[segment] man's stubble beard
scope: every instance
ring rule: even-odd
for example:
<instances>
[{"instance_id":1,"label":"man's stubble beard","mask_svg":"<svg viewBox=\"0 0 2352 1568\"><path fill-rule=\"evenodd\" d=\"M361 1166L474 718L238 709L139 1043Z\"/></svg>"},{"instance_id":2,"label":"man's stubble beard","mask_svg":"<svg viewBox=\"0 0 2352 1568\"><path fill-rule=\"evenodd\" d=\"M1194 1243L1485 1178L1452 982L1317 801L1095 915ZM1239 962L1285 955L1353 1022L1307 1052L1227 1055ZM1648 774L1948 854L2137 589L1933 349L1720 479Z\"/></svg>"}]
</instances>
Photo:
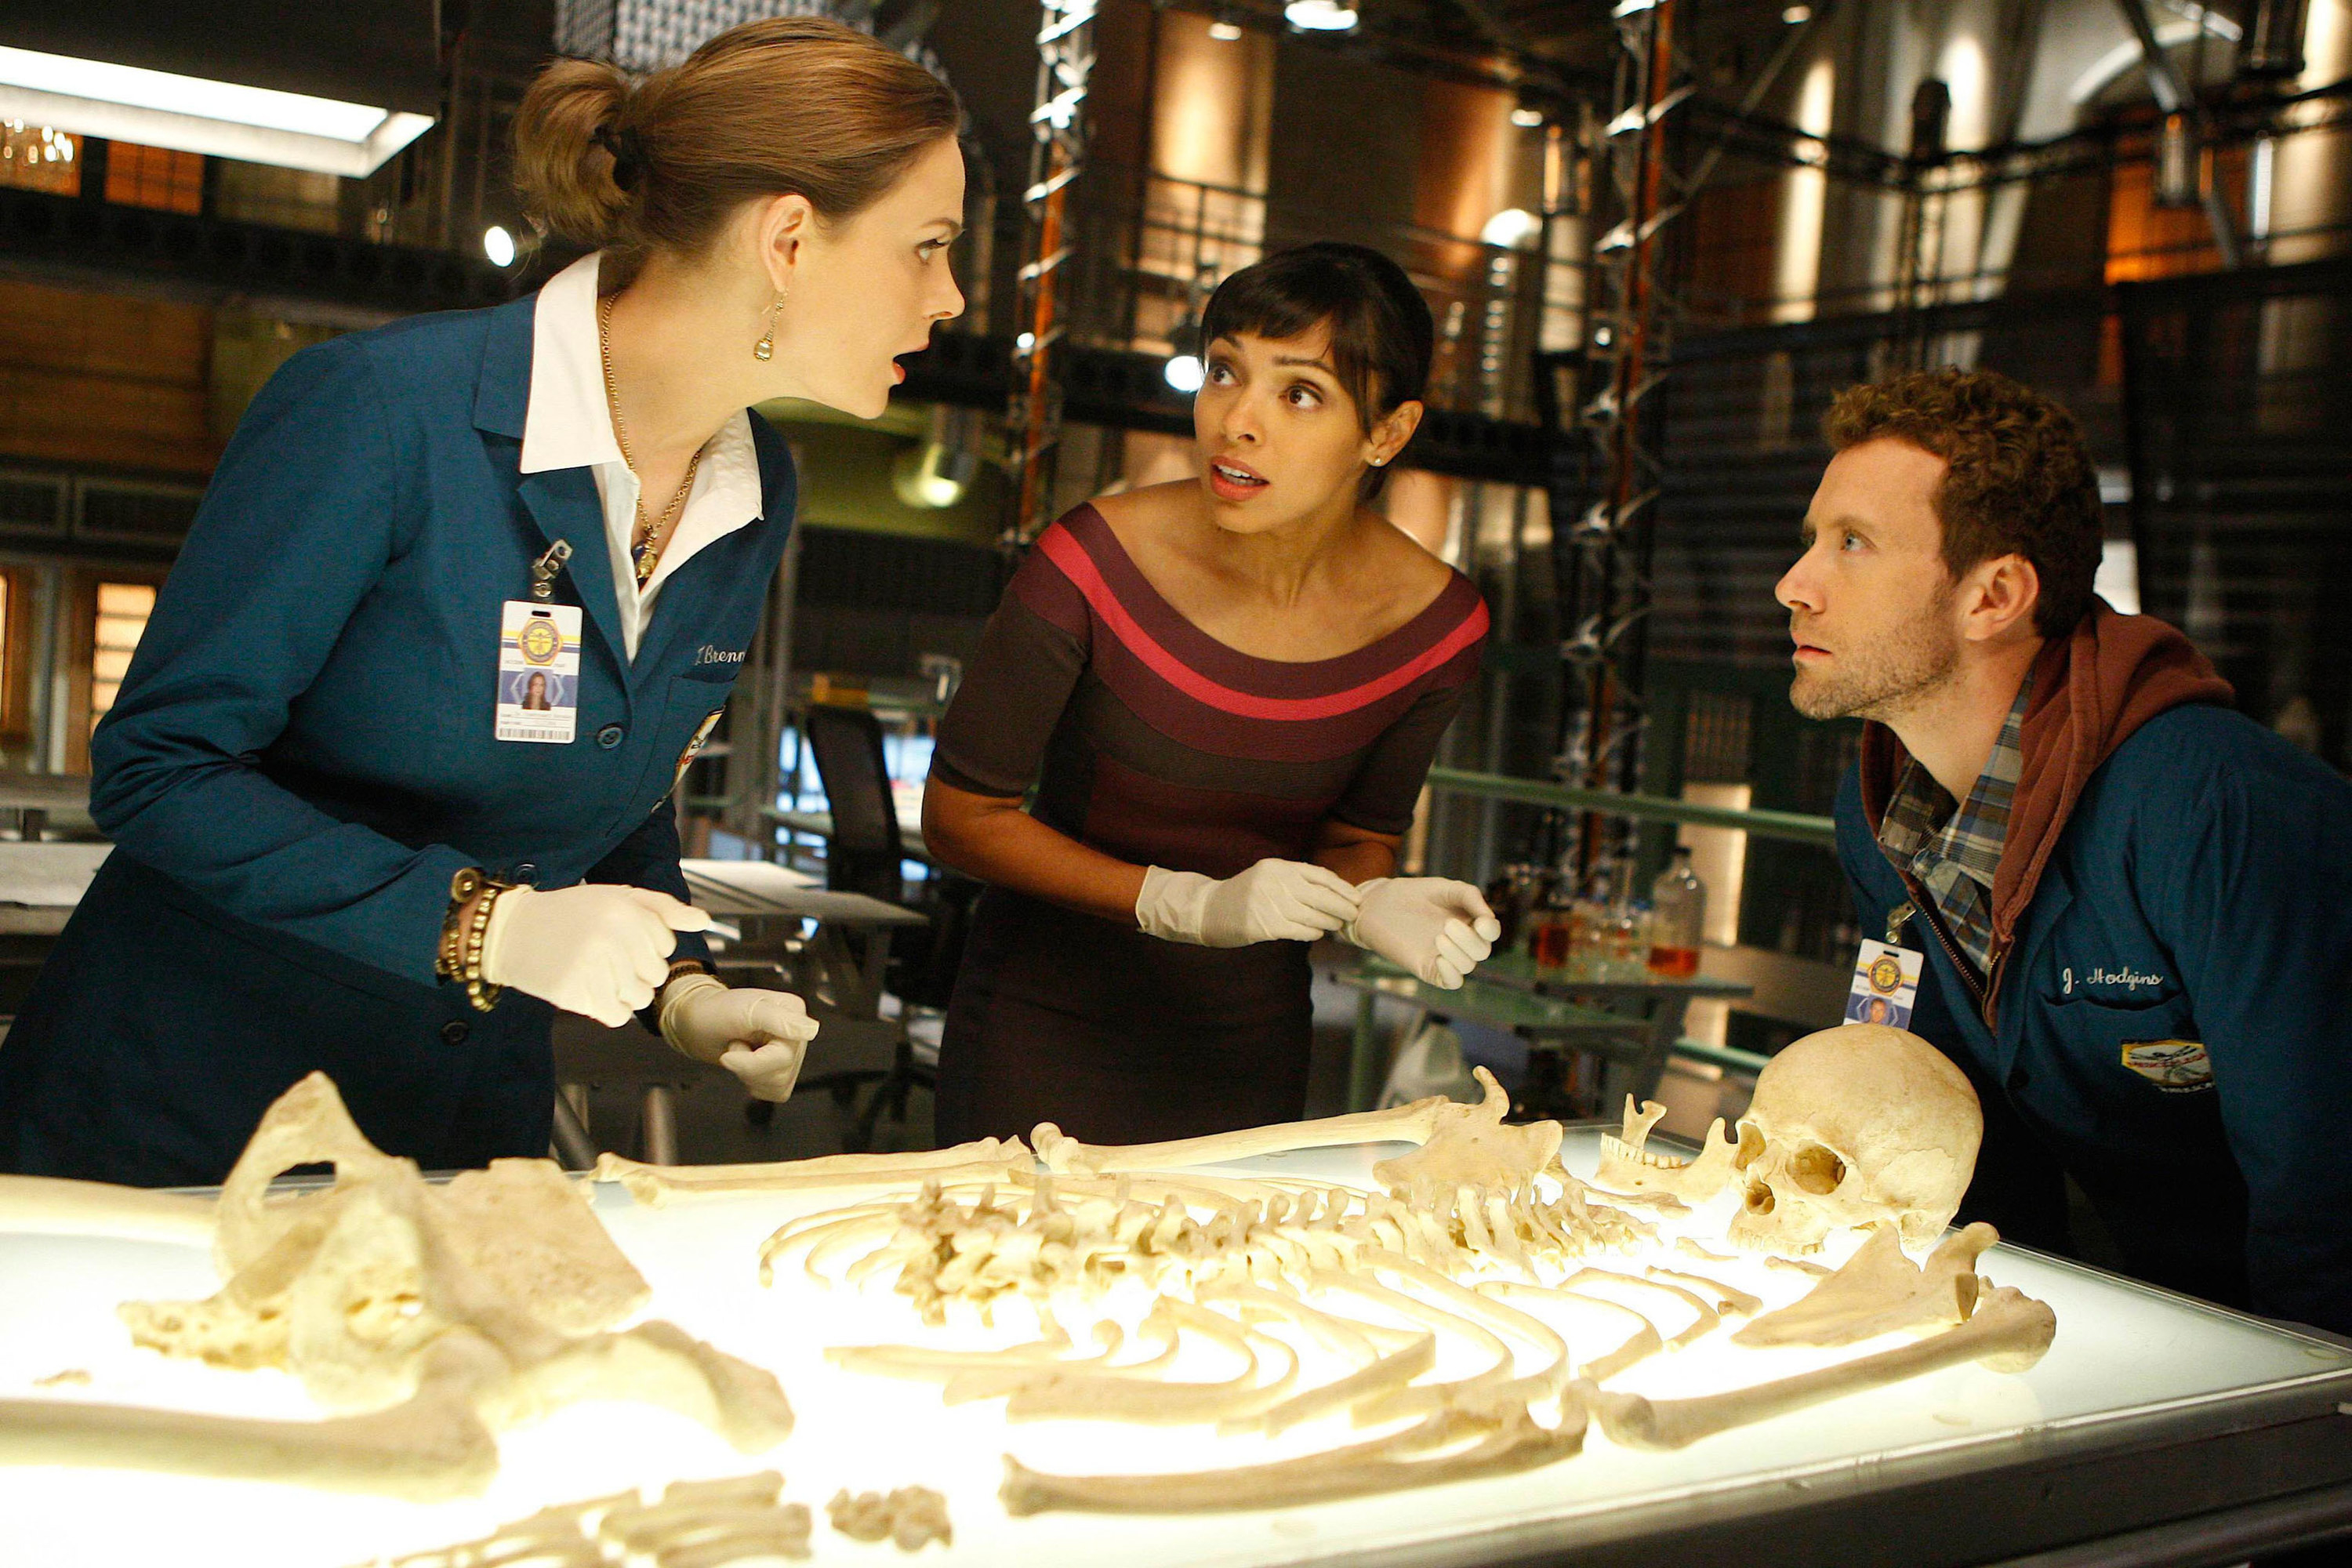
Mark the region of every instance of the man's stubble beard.
<instances>
[{"instance_id":1,"label":"man's stubble beard","mask_svg":"<svg viewBox=\"0 0 2352 1568\"><path fill-rule=\"evenodd\" d=\"M1791 680L1790 701L1801 714L1814 721L1856 717L1889 723L1947 685L1957 675L1962 643L1948 619L1951 594L1938 594L1922 612L1864 651L1840 654L1835 672L1799 669Z\"/></svg>"}]
</instances>

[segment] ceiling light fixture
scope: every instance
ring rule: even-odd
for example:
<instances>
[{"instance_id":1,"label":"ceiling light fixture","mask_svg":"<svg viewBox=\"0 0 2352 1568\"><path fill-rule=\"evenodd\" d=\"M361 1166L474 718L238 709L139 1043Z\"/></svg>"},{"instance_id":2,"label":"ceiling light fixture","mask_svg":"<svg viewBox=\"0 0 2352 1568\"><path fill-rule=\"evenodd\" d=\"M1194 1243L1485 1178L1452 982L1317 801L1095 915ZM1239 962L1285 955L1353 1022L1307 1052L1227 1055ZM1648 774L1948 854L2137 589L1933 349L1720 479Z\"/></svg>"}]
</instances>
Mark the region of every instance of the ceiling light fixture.
<instances>
[{"instance_id":1,"label":"ceiling light fixture","mask_svg":"<svg viewBox=\"0 0 2352 1568\"><path fill-rule=\"evenodd\" d=\"M1290 0L1284 12L1286 19L1295 29L1312 32L1352 32L1359 24L1359 12L1339 0Z\"/></svg>"},{"instance_id":2,"label":"ceiling light fixture","mask_svg":"<svg viewBox=\"0 0 2352 1568\"><path fill-rule=\"evenodd\" d=\"M1187 354L1176 354L1170 357L1166 363L1163 373L1167 384L1180 393L1188 395L1197 392L1204 383L1204 368L1197 357Z\"/></svg>"},{"instance_id":3,"label":"ceiling light fixture","mask_svg":"<svg viewBox=\"0 0 2352 1568\"><path fill-rule=\"evenodd\" d=\"M366 176L435 122L425 114L0 46L0 120L20 120L110 139L351 177Z\"/></svg>"},{"instance_id":4,"label":"ceiling light fixture","mask_svg":"<svg viewBox=\"0 0 2352 1568\"><path fill-rule=\"evenodd\" d=\"M1222 42L1236 42L1243 37L1243 29L1238 24L1227 18L1221 17L1208 25L1207 35L1212 40Z\"/></svg>"},{"instance_id":5,"label":"ceiling light fixture","mask_svg":"<svg viewBox=\"0 0 2352 1568\"><path fill-rule=\"evenodd\" d=\"M484 254L496 266L502 268L511 265L518 254L514 237L504 226L493 225L485 230L482 240Z\"/></svg>"},{"instance_id":6,"label":"ceiling light fixture","mask_svg":"<svg viewBox=\"0 0 2352 1568\"><path fill-rule=\"evenodd\" d=\"M1787 6L1780 15L1784 24L1793 26L1804 24L1811 19L1814 11L1810 5L1799 4Z\"/></svg>"},{"instance_id":7,"label":"ceiling light fixture","mask_svg":"<svg viewBox=\"0 0 2352 1568\"><path fill-rule=\"evenodd\" d=\"M1539 127L1545 122L1542 110L1531 107L1522 106L1513 110L1510 114L1511 122L1516 126L1531 129Z\"/></svg>"}]
</instances>

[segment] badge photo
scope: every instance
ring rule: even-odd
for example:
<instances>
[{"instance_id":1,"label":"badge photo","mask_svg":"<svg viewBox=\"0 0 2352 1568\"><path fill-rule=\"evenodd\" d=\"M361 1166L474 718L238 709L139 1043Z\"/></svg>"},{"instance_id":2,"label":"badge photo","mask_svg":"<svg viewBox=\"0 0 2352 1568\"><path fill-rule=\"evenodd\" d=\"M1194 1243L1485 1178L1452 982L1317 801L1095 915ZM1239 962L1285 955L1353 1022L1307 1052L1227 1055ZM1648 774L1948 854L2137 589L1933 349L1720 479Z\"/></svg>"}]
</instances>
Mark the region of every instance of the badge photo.
<instances>
[{"instance_id":1,"label":"badge photo","mask_svg":"<svg viewBox=\"0 0 2352 1568\"><path fill-rule=\"evenodd\" d=\"M1907 1027L1915 1007L1917 986L1924 964L1924 952L1874 941L1864 941L1858 952L1843 1022L1852 1024L1876 1024L1899 1028Z\"/></svg>"},{"instance_id":2,"label":"badge photo","mask_svg":"<svg viewBox=\"0 0 2352 1568\"><path fill-rule=\"evenodd\" d=\"M499 742L571 744L576 733L583 612L579 607L507 600L502 608L494 734Z\"/></svg>"}]
</instances>

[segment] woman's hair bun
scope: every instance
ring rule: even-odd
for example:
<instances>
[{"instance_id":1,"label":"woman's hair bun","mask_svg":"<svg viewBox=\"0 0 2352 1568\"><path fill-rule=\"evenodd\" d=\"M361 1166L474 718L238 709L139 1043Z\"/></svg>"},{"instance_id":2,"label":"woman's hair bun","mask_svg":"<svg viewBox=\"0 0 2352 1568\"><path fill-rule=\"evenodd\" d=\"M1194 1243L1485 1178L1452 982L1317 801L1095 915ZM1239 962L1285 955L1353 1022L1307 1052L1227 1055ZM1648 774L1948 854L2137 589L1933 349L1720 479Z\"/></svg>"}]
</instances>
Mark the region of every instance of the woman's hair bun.
<instances>
[{"instance_id":1,"label":"woman's hair bun","mask_svg":"<svg viewBox=\"0 0 2352 1568\"><path fill-rule=\"evenodd\" d=\"M614 67L596 62L571 59L555 62L542 71L524 95L514 123L516 184L527 213L557 237L587 248L601 248L621 238L629 196L615 178L617 125L633 92L627 77Z\"/></svg>"}]
</instances>

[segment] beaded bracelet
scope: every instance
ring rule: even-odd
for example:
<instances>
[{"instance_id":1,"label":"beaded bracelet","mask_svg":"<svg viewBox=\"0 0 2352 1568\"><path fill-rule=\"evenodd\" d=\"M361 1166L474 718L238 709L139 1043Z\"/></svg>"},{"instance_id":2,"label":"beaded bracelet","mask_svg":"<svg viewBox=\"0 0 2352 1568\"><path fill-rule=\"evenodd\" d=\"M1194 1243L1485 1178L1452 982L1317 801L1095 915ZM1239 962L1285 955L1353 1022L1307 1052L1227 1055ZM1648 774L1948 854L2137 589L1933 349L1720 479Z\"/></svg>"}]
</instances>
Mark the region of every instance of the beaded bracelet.
<instances>
[{"instance_id":1,"label":"beaded bracelet","mask_svg":"<svg viewBox=\"0 0 2352 1568\"><path fill-rule=\"evenodd\" d=\"M483 950L488 925L499 896L516 885L492 878L475 868L466 868L456 873L451 885L451 905L443 925L436 971L445 979L464 984L469 1003L478 1010L487 1012L496 1007L504 988L485 979L481 969Z\"/></svg>"}]
</instances>

